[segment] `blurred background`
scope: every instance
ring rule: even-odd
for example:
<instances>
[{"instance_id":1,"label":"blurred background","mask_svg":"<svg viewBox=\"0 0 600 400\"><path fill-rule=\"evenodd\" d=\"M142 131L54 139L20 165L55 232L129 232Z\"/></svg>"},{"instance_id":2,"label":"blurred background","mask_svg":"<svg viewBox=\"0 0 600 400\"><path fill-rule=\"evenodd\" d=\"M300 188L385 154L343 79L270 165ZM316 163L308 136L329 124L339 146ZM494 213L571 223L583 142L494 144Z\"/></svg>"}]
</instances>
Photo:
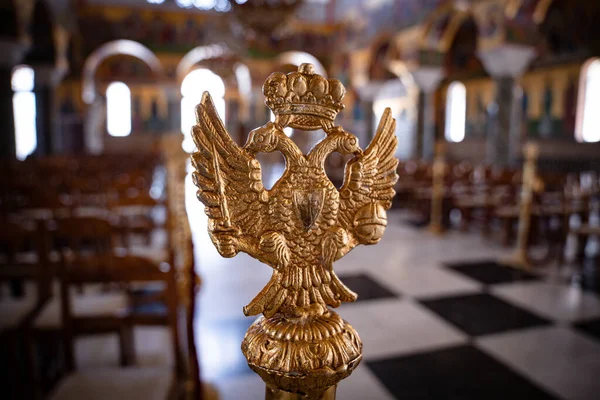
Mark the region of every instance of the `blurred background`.
<instances>
[{"instance_id":1,"label":"blurred background","mask_svg":"<svg viewBox=\"0 0 600 400\"><path fill-rule=\"evenodd\" d=\"M0 364L2 399L263 399L264 383L248 369L239 346L253 319L243 317L242 309L269 279L270 269L245 255L222 260L207 237L207 220L190 178L189 154L195 147L189 134L202 93L209 90L230 135L242 146L249 131L274 118L265 104L261 86L272 71L294 72L301 63L312 63L320 75L341 80L347 91L337 122L367 146L386 107L390 107L397 124L399 179L385 237L377 247L358 248L335 265L342 280L360 296L358 302L341 306L339 313L355 327L365 343L363 364L337 388L339 399L597 399L600 392L600 269L600 1L576 0L0 0ZM269 189L284 172L283 156L259 154L265 186ZM326 161L327 174L336 186L342 185L346 158L333 153ZM305 153L325 134L288 129L287 133Z\"/></svg>"}]
</instances>

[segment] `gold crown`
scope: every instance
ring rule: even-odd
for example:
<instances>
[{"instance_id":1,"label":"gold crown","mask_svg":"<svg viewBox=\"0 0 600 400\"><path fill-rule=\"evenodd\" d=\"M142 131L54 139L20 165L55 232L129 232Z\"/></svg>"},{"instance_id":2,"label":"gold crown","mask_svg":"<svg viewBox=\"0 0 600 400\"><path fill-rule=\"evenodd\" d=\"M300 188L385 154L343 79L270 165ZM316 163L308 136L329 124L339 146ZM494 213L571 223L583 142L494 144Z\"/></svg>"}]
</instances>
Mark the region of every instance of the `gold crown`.
<instances>
[{"instance_id":1,"label":"gold crown","mask_svg":"<svg viewBox=\"0 0 600 400\"><path fill-rule=\"evenodd\" d=\"M294 116L287 125L293 128L308 130L312 130L330 126L338 114L344 107L342 100L346 92L342 83L336 79L327 79L315 73L313 64L301 64L296 72L285 74L280 72L271 74L263 86L263 93L266 98L265 102L275 115L290 115Z\"/></svg>"}]
</instances>

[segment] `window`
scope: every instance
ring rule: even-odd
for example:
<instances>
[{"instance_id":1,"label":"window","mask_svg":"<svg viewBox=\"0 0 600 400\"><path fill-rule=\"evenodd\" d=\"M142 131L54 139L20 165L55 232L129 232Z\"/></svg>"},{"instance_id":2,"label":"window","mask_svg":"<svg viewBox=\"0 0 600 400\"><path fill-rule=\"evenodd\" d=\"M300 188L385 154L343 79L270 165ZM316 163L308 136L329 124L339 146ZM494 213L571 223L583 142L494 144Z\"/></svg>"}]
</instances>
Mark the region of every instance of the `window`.
<instances>
[{"instance_id":1,"label":"window","mask_svg":"<svg viewBox=\"0 0 600 400\"><path fill-rule=\"evenodd\" d=\"M465 136L466 112L466 88L464 84L460 82L452 82L448 89L446 104L445 137L448 142L461 142Z\"/></svg>"},{"instance_id":2,"label":"window","mask_svg":"<svg viewBox=\"0 0 600 400\"><path fill-rule=\"evenodd\" d=\"M578 122L577 139L582 142L600 142L600 113L598 112L600 105L600 59L595 59L589 63L584 67L584 71L582 79L582 85L580 106L581 114Z\"/></svg>"},{"instance_id":3,"label":"window","mask_svg":"<svg viewBox=\"0 0 600 400\"><path fill-rule=\"evenodd\" d=\"M35 94L33 93L34 83L34 70L28 66L17 66L13 72L11 82L14 93L13 98L13 107L15 130L16 155L18 159L22 160L35 151L37 144L36 119L36 109Z\"/></svg>"},{"instance_id":4,"label":"window","mask_svg":"<svg viewBox=\"0 0 600 400\"><path fill-rule=\"evenodd\" d=\"M118 137L127 137L131 132L132 127L131 94L129 87L124 82L113 82L108 87L106 93L107 125L108 132L111 136Z\"/></svg>"},{"instance_id":5,"label":"window","mask_svg":"<svg viewBox=\"0 0 600 400\"><path fill-rule=\"evenodd\" d=\"M190 72L184 79L181 86L182 99L181 102L181 130L184 135L183 148L188 152L192 152L195 146L191 137L191 130L196 122L195 108L201 101L202 95L205 91L209 92L215 105L217 111L222 120L225 122L225 86L223 80L217 75L210 70L201 68Z\"/></svg>"}]
</instances>

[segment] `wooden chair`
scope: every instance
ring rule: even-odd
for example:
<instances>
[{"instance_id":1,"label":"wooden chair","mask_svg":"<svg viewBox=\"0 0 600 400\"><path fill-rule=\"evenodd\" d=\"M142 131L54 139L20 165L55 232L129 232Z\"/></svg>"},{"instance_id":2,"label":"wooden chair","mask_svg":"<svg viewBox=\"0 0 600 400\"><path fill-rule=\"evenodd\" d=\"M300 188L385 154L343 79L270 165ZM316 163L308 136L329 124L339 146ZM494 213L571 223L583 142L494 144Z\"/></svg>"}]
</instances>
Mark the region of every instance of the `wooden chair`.
<instances>
[{"instance_id":1,"label":"wooden chair","mask_svg":"<svg viewBox=\"0 0 600 400\"><path fill-rule=\"evenodd\" d=\"M11 289L13 297L21 297L22 288L17 281L22 280L26 280L33 283L36 291L41 299L47 299L50 295L50 284L48 271L44 269L43 244L43 228L41 224L28 224L28 226L24 226L14 223L3 222L0 226L0 278L4 281L11 281Z\"/></svg>"},{"instance_id":2,"label":"wooden chair","mask_svg":"<svg viewBox=\"0 0 600 400\"><path fill-rule=\"evenodd\" d=\"M123 323L124 313L131 305L125 288L101 282L93 287L81 284L70 295L70 300L73 304L72 313L82 320L89 316L91 320L86 324L77 324L70 329L73 336L113 333L118 335L121 351L121 365L130 365L134 360L133 339L133 327ZM47 256L49 269L58 270L62 262L61 255L65 252L70 253L73 260L69 267L74 268L79 262L84 268L87 259L93 259L98 268L109 268L114 252L115 225L109 220L89 217L71 217L48 223L46 240L50 243L48 247L52 249ZM63 303L59 297L55 296L44 307L36 318L33 324L36 331L40 336L48 335L56 337L62 336L64 327L61 322L64 314ZM67 358L67 369L71 367L68 363L73 360Z\"/></svg>"},{"instance_id":3,"label":"wooden chair","mask_svg":"<svg viewBox=\"0 0 600 400\"><path fill-rule=\"evenodd\" d=\"M0 298L0 368L0 384L3 389L3 398L14 399L35 398L39 396L35 383L37 379L37 371L35 367L30 330L31 323L49 297L49 281L45 275L43 265L38 258L39 232L36 228L30 229L14 224L3 223L0 228L0 290L8 283L12 293L6 294Z\"/></svg>"},{"instance_id":4,"label":"wooden chair","mask_svg":"<svg viewBox=\"0 0 600 400\"><path fill-rule=\"evenodd\" d=\"M593 202L586 202L585 207L587 212L579 214L582 222L578 227L570 228L568 233L575 236L577 242L576 259L575 261L580 265L584 263L586 256L585 252L589 238L592 236L600 237L600 225L595 225L590 223L589 216L594 211L598 212L598 203L594 204L596 209L592 211L593 205L592 207Z\"/></svg>"},{"instance_id":5,"label":"wooden chair","mask_svg":"<svg viewBox=\"0 0 600 400\"><path fill-rule=\"evenodd\" d=\"M111 210L119 221L121 242L127 250L128 254L148 258L157 263L166 262L172 263L173 258L167 238L163 243L152 242L153 234L158 233L158 229L164 229L168 238L169 232L168 220L163 223L156 223L153 214L157 207L164 206L163 202L155 199L146 193L142 194L136 190L136 196L123 196L113 200L111 204ZM132 301L132 305L136 311L136 324L151 325L162 325L166 324L165 289L160 283L152 282L136 282L129 286L129 294ZM144 238L143 243L134 243L133 240L136 236Z\"/></svg>"},{"instance_id":6,"label":"wooden chair","mask_svg":"<svg viewBox=\"0 0 600 400\"><path fill-rule=\"evenodd\" d=\"M159 265L141 257L125 256L112 256L108 265L106 259L88 258L80 261L68 255L61 276L61 293L66 357L71 359L71 365L75 367L73 356L73 342L76 332L83 326L90 326L96 323L93 317L80 318L74 312L70 294L70 287L74 285L94 283L128 283L140 280L145 281L164 281L167 286L169 314L169 324L172 350L175 355L175 366L162 368L152 367L104 368L78 371L74 370L60 382L49 398L53 400L67 400L84 398L88 400L115 399L130 399L134 398L159 400L175 398L180 386L182 368L180 364L178 335L176 290L173 268L168 264ZM131 325L129 314L125 311L120 322L124 325Z\"/></svg>"},{"instance_id":7,"label":"wooden chair","mask_svg":"<svg viewBox=\"0 0 600 400\"><path fill-rule=\"evenodd\" d=\"M187 270L187 276L182 276L189 284L187 290L179 294L187 301L183 301L185 307L186 323L186 337L185 348L186 352L182 358L183 362L185 376L190 384L185 385L189 399L204 400L207 396L204 392L208 389L202 385L199 358L195 342L195 326L194 321L196 314L196 300L197 294L200 289L200 279L195 270L194 253L193 241L189 238L185 243L186 250L181 269L185 273Z\"/></svg>"},{"instance_id":8,"label":"wooden chair","mask_svg":"<svg viewBox=\"0 0 600 400\"><path fill-rule=\"evenodd\" d=\"M111 199L110 205L110 209L119 219L119 224L122 228L123 235L122 237L125 247L131 247L131 242L132 236L141 236L144 240L145 247L151 245L152 233L161 226L155 222L153 213L157 206L161 206L161 202L153 198L146 192L142 192L137 189L132 188L133 193L119 195L118 197Z\"/></svg>"},{"instance_id":9,"label":"wooden chair","mask_svg":"<svg viewBox=\"0 0 600 400\"><path fill-rule=\"evenodd\" d=\"M68 250L74 254L79 259L84 258L88 255L96 256L101 255L111 255L116 247L115 238L119 231L119 226L115 218L83 217L70 217L55 220L49 228L49 232L55 240L54 247L60 250Z\"/></svg>"}]
</instances>

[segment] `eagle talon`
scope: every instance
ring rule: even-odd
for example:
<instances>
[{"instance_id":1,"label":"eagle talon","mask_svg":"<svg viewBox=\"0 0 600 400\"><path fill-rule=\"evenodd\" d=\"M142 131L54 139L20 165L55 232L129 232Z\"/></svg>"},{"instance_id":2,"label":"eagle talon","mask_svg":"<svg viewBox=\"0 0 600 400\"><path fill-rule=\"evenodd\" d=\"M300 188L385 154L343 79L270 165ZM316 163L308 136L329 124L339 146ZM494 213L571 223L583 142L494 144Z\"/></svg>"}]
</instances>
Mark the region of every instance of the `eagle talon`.
<instances>
[{"instance_id":1,"label":"eagle talon","mask_svg":"<svg viewBox=\"0 0 600 400\"><path fill-rule=\"evenodd\" d=\"M213 231L211 234L214 243L220 255L226 258L231 258L238 254L239 251L238 246L238 240L237 235L235 235L230 232L218 232Z\"/></svg>"}]
</instances>

